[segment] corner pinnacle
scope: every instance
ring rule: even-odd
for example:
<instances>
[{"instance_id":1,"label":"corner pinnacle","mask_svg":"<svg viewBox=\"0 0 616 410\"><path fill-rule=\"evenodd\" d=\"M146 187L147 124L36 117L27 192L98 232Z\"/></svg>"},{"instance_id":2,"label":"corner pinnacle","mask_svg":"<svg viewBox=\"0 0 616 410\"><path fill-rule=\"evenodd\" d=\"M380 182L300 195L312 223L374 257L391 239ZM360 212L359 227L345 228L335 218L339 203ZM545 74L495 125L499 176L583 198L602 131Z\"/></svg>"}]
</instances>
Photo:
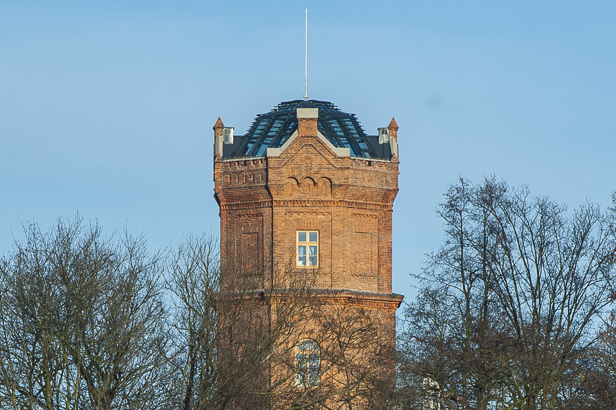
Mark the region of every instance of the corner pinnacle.
<instances>
[{"instance_id":1,"label":"corner pinnacle","mask_svg":"<svg viewBox=\"0 0 616 410\"><path fill-rule=\"evenodd\" d=\"M393 130L397 131L399 128L399 127L395 119L395 118L392 117L392 119L390 123L387 128L391 130Z\"/></svg>"},{"instance_id":2,"label":"corner pinnacle","mask_svg":"<svg viewBox=\"0 0 616 410\"><path fill-rule=\"evenodd\" d=\"M218 118L214 126L213 125L213 130L215 131L220 129L224 129L224 125L220 117L218 117Z\"/></svg>"}]
</instances>

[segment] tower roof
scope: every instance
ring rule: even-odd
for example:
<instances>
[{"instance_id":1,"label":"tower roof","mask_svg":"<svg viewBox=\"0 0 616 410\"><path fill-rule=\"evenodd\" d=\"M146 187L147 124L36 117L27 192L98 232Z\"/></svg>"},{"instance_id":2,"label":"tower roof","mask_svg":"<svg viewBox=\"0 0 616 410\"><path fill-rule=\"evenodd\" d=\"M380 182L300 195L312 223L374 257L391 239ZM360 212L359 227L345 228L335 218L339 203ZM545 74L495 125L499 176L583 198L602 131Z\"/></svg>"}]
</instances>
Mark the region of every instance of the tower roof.
<instances>
[{"instance_id":1,"label":"tower roof","mask_svg":"<svg viewBox=\"0 0 616 410\"><path fill-rule=\"evenodd\" d=\"M383 159L389 160L391 156L390 144L379 144L379 137L367 135L359 123L355 115L343 112L330 102L314 100L293 100L295 101L282 102L269 112L264 114L258 114L247 133L242 136L235 135L233 143L224 146L223 158L259 157L265 156L267 148L280 148L298 128L298 124L296 108L318 108L317 130L324 136L337 148L349 148L352 157Z\"/></svg>"}]
</instances>

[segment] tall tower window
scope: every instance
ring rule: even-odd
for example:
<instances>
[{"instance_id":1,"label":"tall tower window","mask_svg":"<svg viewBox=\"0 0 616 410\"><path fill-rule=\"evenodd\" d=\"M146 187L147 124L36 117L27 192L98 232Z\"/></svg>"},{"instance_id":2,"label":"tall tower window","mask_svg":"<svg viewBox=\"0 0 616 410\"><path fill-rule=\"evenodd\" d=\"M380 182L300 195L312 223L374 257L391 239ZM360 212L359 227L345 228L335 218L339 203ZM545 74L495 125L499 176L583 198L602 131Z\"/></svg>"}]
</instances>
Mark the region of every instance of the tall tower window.
<instances>
[{"instance_id":1,"label":"tall tower window","mask_svg":"<svg viewBox=\"0 0 616 410\"><path fill-rule=\"evenodd\" d=\"M320 353L320 349L318 345L315 341L308 339L300 341L296 347L296 385L302 387L319 386L319 381Z\"/></svg>"},{"instance_id":2,"label":"tall tower window","mask_svg":"<svg viewBox=\"0 0 616 410\"><path fill-rule=\"evenodd\" d=\"M309 266L318 267L318 248L319 244L318 231L297 231L297 266Z\"/></svg>"}]
</instances>

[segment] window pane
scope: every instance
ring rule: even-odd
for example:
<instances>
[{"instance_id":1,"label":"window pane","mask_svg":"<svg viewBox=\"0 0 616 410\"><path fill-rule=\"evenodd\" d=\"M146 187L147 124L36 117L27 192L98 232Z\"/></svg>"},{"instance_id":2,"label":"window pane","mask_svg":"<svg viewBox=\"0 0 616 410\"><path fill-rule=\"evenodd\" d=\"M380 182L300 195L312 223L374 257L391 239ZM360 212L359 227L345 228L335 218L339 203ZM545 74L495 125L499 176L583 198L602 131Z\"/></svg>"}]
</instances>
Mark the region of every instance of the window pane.
<instances>
[{"instance_id":1,"label":"window pane","mask_svg":"<svg viewBox=\"0 0 616 410\"><path fill-rule=\"evenodd\" d=\"M305 256L306 254L306 246L298 246L298 255L301 256Z\"/></svg>"},{"instance_id":2,"label":"window pane","mask_svg":"<svg viewBox=\"0 0 616 410\"><path fill-rule=\"evenodd\" d=\"M268 147L268 145L265 141L259 148L256 153L256 156L262 156L266 151Z\"/></svg>"},{"instance_id":3,"label":"window pane","mask_svg":"<svg viewBox=\"0 0 616 410\"><path fill-rule=\"evenodd\" d=\"M300 256L298 259L298 265L302 266L306 266L306 256Z\"/></svg>"},{"instance_id":4,"label":"window pane","mask_svg":"<svg viewBox=\"0 0 616 410\"><path fill-rule=\"evenodd\" d=\"M310 354L309 357L309 373L308 377L309 379L309 383L313 385L317 385L318 383L319 365L319 355L317 354Z\"/></svg>"},{"instance_id":5,"label":"window pane","mask_svg":"<svg viewBox=\"0 0 616 410\"><path fill-rule=\"evenodd\" d=\"M309 257L309 265L314 266L318 265L317 264L317 246L310 246L309 249L310 254Z\"/></svg>"},{"instance_id":6,"label":"window pane","mask_svg":"<svg viewBox=\"0 0 616 410\"><path fill-rule=\"evenodd\" d=\"M302 340L298 345L297 349L301 351L318 351L319 349L317 343L312 340L307 339L309 340Z\"/></svg>"},{"instance_id":7,"label":"window pane","mask_svg":"<svg viewBox=\"0 0 616 410\"><path fill-rule=\"evenodd\" d=\"M299 232L298 235L298 241L302 242L306 242L306 232Z\"/></svg>"},{"instance_id":8,"label":"window pane","mask_svg":"<svg viewBox=\"0 0 616 410\"><path fill-rule=\"evenodd\" d=\"M296 357L297 384L303 386L307 385L307 372L308 374L307 358L305 354L297 354Z\"/></svg>"},{"instance_id":9,"label":"window pane","mask_svg":"<svg viewBox=\"0 0 616 410\"><path fill-rule=\"evenodd\" d=\"M309 241L312 242L317 242L317 232L309 232Z\"/></svg>"}]
</instances>

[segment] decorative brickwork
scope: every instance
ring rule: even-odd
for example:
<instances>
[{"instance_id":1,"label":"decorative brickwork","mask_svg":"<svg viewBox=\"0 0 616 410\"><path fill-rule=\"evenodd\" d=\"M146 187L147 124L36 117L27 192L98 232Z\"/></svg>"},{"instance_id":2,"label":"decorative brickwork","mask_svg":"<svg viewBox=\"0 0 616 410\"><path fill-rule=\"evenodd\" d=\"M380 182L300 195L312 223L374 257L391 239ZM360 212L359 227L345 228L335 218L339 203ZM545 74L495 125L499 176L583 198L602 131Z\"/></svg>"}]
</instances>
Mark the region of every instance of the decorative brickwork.
<instances>
[{"instance_id":1,"label":"decorative brickwork","mask_svg":"<svg viewBox=\"0 0 616 410\"><path fill-rule=\"evenodd\" d=\"M334 147L318 130L317 108L297 108L297 130L280 148L268 148L265 157L224 159L221 148L224 125L219 118L214 127L216 153L214 164L215 197L220 207L221 231L221 258L223 263L231 261L241 264L244 269L262 276L263 289L270 289L291 269L294 275L306 274L308 267L296 267L296 232L301 231L315 231L319 232L318 255L318 268L309 270L316 275L315 287L324 306L354 306L371 312L382 324L382 343L393 348L395 341L395 312L403 297L392 293L392 221L393 203L398 191L398 174L397 125L393 118L388 127L391 156L388 160L352 157L346 149ZM223 277L223 283L236 283L236 278Z\"/></svg>"}]
</instances>

